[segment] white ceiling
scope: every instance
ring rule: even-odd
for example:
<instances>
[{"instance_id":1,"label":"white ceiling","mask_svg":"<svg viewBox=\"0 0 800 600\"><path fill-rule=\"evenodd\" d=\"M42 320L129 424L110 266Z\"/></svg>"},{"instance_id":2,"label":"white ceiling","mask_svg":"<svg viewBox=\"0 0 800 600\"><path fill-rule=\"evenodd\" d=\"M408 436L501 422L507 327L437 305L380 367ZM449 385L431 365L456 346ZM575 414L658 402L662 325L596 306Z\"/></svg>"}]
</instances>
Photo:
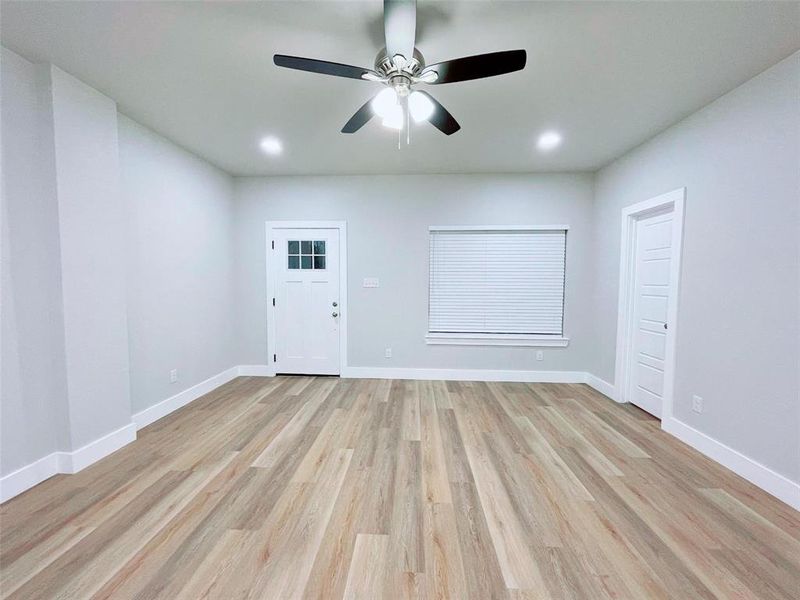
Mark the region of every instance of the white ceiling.
<instances>
[{"instance_id":1,"label":"white ceiling","mask_svg":"<svg viewBox=\"0 0 800 600\"><path fill-rule=\"evenodd\" d=\"M32 60L52 62L116 100L123 112L233 174L513 172L595 170L800 48L800 3L789 2L419 2L418 46L429 63L483 52L519 48L529 51L526 70L494 79L427 87L461 123L462 130L448 138L429 125L413 129L412 147L396 150L396 135L374 120L353 136L338 133L348 117L379 88L379 84L290 71L272 66L273 53L292 54L370 67L382 42L382 0L357 2L2 2L2 44ZM546 155L535 150L535 137L544 129L557 129L565 135L562 147ZM280 157L265 156L258 148L258 140L269 133L280 137L286 149Z\"/></svg>"}]
</instances>

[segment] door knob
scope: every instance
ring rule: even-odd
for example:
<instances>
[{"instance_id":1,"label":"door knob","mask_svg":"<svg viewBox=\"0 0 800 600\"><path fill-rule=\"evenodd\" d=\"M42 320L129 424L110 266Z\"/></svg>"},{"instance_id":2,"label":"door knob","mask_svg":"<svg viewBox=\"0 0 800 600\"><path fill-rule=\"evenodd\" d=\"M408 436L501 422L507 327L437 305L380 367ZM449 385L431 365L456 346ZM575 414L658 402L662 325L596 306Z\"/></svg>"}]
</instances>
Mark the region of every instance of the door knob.
<instances>
[{"instance_id":1,"label":"door knob","mask_svg":"<svg viewBox=\"0 0 800 600\"><path fill-rule=\"evenodd\" d=\"M332 315L334 317L338 317L338 313L337 312L333 312Z\"/></svg>"},{"instance_id":2,"label":"door knob","mask_svg":"<svg viewBox=\"0 0 800 600\"><path fill-rule=\"evenodd\" d=\"M334 301L332 304L333 307L337 307L338 305L338 303Z\"/></svg>"}]
</instances>

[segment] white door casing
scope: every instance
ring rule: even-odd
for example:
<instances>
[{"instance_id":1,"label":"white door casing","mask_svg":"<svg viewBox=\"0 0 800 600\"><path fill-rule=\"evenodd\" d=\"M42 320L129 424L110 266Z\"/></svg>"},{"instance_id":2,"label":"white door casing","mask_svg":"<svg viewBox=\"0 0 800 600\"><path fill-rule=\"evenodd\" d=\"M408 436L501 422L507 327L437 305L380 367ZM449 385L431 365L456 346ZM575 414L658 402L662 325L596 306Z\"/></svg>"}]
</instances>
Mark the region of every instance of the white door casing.
<instances>
[{"instance_id":1,"label":"white door casing","mask_svg":"<svg viewBox=\"0 0 800 600\"><path fill-rule=\"evenodd\" d=\"M272 373L339 375L342 367L342 338L345 304L341 295L342 282L340 245L343 225L336 223L316 223L275 222L267 224L267 283L268 357Z\"/></svg>"},{"instance_id":2,"label":"white door casing","mask_svg":"<svg viewBox=\"0 0 800 600\"><path fill-rule=\"evenodd\" d=\"M616 392L618 401L631 402L663 420L672 416L677 318L677 308L685 189L681 188L650 200L623 209L620 280L619 314L616 361Z\"/></svg>"}]
</instances>

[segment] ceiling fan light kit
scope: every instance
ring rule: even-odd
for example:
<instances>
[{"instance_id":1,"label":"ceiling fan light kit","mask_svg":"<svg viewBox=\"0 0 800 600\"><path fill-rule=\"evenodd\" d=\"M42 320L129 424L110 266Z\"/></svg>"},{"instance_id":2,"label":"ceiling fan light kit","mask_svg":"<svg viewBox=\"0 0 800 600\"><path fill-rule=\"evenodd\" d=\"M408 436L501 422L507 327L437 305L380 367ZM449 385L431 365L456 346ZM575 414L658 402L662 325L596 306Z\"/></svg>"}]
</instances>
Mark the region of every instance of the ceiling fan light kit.
<instances>
[{"instance_id":1,"label":"ceiling fan light kit","mask_svg":"<svg viewBox=\"0 0 800 600\"><path fill-rule=\"evenodd\" d=\"M428 93L413 87L420 84L434 85L479 79L509 73L523 69L526 63L526 51L521 49L477 55L426 65L422 53L415 47L416 35L416 0L384 0L384 30L386 45L377 55L374 70L321 60L276 54L273 59L276 66L315 73L379 83L386 87L363 105L342 128L342 133L355 133L374 116L380 116L383 126L398 130L398 146L404 137L409 144L411 119L418 123L427 121L448 136L460 130L460 126L450 113Z\"/></svg>"}]
</instances>

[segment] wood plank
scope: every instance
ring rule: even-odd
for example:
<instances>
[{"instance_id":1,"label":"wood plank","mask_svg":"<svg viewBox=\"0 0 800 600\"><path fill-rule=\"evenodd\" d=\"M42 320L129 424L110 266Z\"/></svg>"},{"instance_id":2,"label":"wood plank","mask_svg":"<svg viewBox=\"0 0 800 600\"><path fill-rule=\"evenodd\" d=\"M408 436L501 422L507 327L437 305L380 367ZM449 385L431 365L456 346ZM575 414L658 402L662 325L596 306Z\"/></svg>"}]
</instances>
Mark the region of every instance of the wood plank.
<instances>
[{"instance_id":1,"label":"wood plank","mask_svg":"<svg viewBox=\"0 0 800 600\"><path fill-rule=\"evenodd\" d=\"M358 534L356 540L343 597L347 600L371 600L382 597L386 585L389 539L388 535Z\"/></svg>"},{"instance_id":2,"label":"wood plank","mask_svg":"<svg viewBox=\"0 0 800 600\"><path fill-rule=\"evenodd\" d=\"M305 588L325 531L329 521L352 457L353 449L338 449L330 457L327 464L322 470L323 475L313 486L307 503L303 510L292 520L294 525L283 539L275 539L261 547L259 554L270 557L260 575L254 584L254 590L257 594L281 598L297 598L301 596Z\"/></svg>"},{"instance_id":3,"label":"wood plank","mask_svg":"<svg viewBox=\"0 0 800 600\"><path fill-rule=\"evenodd\" d=\"M442 436L436 404L435 393L430 382L421 382L420 389L420 417L423 495L426 502L431 503L452 503Z\"/></svg>"},{"instance_id":4,"label":"wood plank","mask_svg":"<svg viewBox=\"0 0 800 600\"><path fill-rule=\"evenodd\" d=\"M428 596L435 599L454 598L464 598L468 596L464 566L459 543L455 512L452 504L434 503L426 506L425 555L425 572L427 576Z\"/></svg>"}]
</instances>

